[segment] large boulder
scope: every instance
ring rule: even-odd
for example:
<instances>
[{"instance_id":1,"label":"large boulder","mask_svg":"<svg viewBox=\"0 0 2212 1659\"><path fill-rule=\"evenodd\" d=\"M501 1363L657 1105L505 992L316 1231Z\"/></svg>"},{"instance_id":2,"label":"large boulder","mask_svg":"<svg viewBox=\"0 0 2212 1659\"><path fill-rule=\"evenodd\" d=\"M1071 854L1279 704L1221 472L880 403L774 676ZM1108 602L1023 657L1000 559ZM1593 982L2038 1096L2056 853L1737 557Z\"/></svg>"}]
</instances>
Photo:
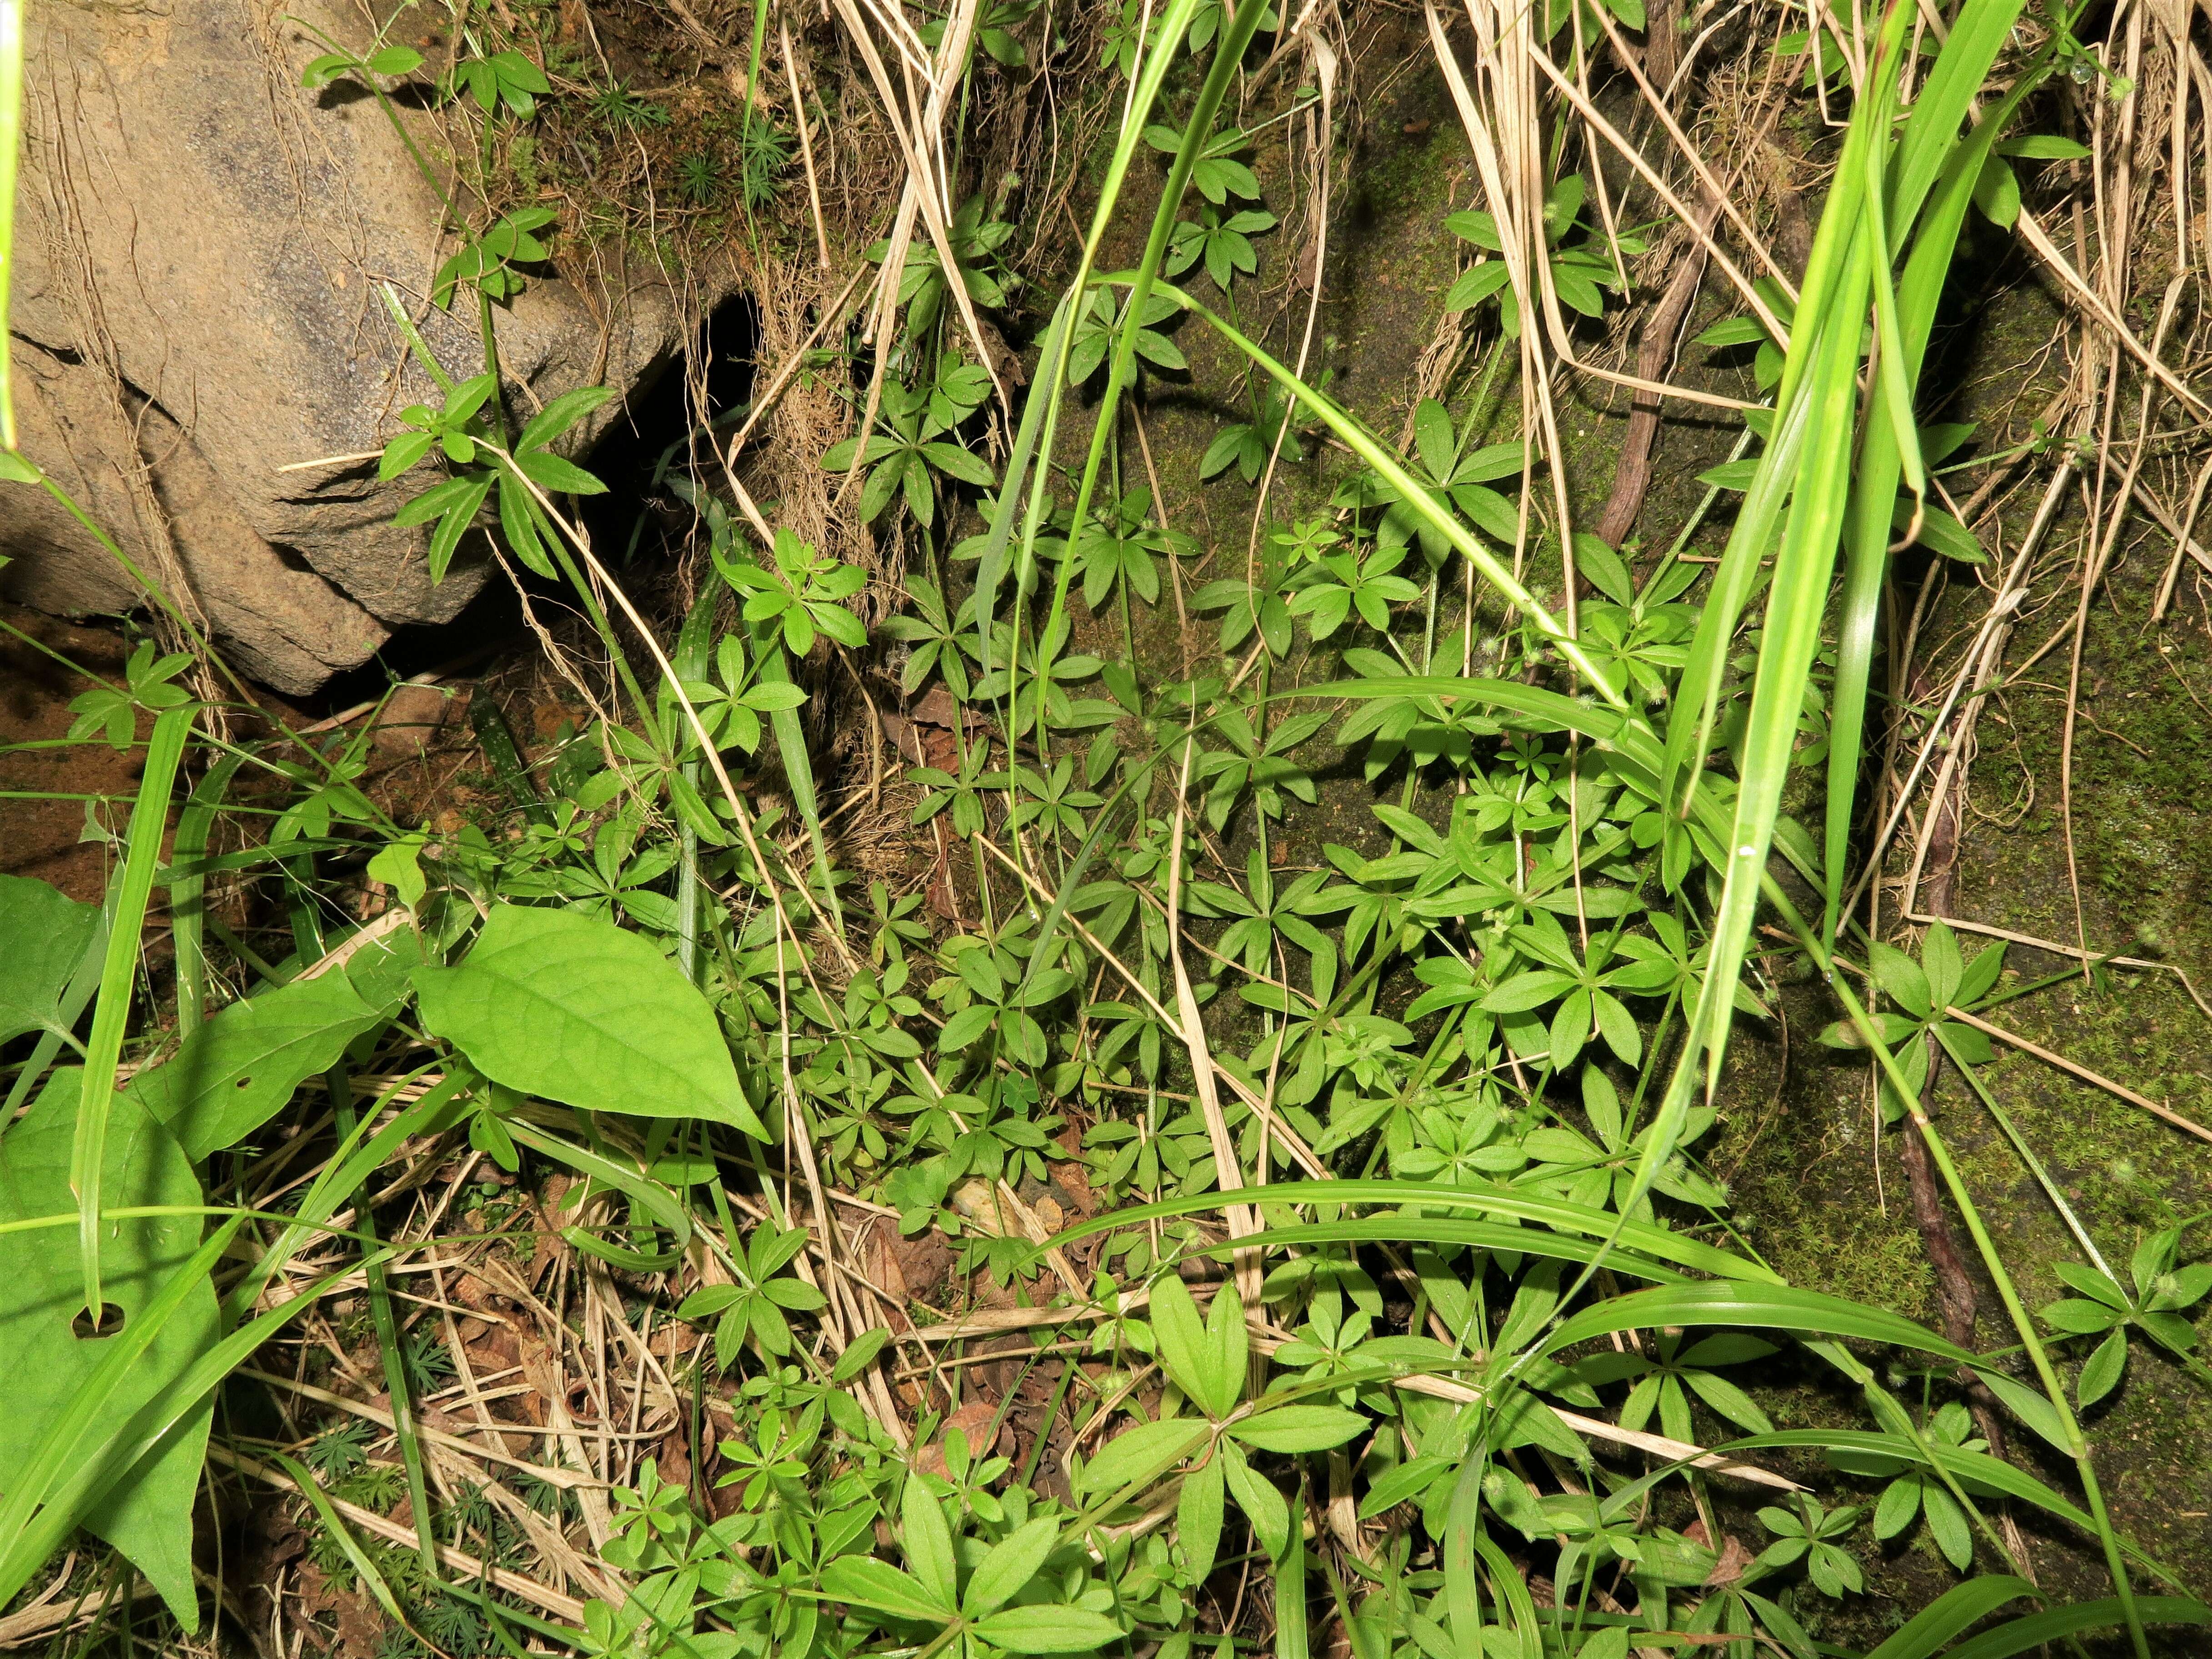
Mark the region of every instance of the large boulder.
<instances>
[{"instance_id":1,"label":"large boulder","mask_svg":"<svg viewBox=\"0 0 2212 1659\"><path fill-rule=\"evenodd\" d=\"M449 316L428 303L433 273L456 246L441 203L379 102L355 82L305 91L301 71L324 48L301 21L357 49L368 41L357 10L307 0L287 19L259 0L51 0L30 9L25 153L18 204L13 316L21 447L247 672L286 692L301 693L371 656L398 625L449 620L480 587L490 566L483 547L465 548L442 584L428 580L425 530L393 528L392 514L431 474L380 483L373 459L403 407L431 395L378 292L389 281L441 362L459 376L483 367L472 304ZM516 414L582 383L632 390L659 374L681 341L678 308L658 280L620 282L612 298L547 275L498 313L500 358ZM144 601L116 558L42 490L11 486L0 499L0 586L40 608L76 613L130 609ZM400 115L434 166L450 150L440 113L413 95Z\"/></svg>"}]
</instances>

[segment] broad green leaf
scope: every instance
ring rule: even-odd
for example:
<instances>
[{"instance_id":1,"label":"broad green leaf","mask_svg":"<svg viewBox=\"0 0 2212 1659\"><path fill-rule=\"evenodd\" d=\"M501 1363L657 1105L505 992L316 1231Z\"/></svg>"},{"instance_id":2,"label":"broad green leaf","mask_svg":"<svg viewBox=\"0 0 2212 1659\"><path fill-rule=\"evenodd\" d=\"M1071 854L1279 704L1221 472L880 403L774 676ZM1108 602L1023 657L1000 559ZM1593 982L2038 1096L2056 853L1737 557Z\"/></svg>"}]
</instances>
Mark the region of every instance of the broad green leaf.
<instances>
[{"instance_id":1,"label":"broad green leaf","mask_svg":"<svg viewBox=\"0 0 2212 1659\"><path fill-rule=\"evenodd\" d=\"M1078 1607L1063 1606L1030 1606L1008 1609L979 1620L973 1628L976 1635L993 1645L1017 1654L1085 1653L1121 1641L1122 1627L1101 1614Z\"/></svg>"},{"instance_id":2,"label":"broad green leaf","mask_svg":"<svg viewBox=\"0 0 2212 1659\"><path fill-rule=\"evenodd\" d=\"M1291 1545L1292 1528L1290 1505L1278 1487L1262 1474L1251 1468L1242 1449L1232 1442L1224 1440L1218 1448L1229 1489L1251 1524L1255 1539L1267 1553L1270 1559L1281 1559Z\"/></svg>"},{"instance_id":3,"label":"broad green leaf","mask_svg":"<svg viewBox=\"0 0 2212 1659\"><path fill-rule=\"evenodd\" d=\"M553 398L525 428L515 445L517 452L536 448L547 445L613 396L612 388L602 386L580 387Z\"/></svg>"},{"instance_id":4,"label":"broad green leaf","mask_svg":"<svg viewBox=\"0 0 2212 1659\"><path fill-rule=\"evenodd\" d=\"M1208 1431L1206 1424L1192 1419L1170 1419L1135 1426L1105 1444L1083 1469L1078 1489L1091 1493L1111 1493L1152 1479L1201 1445Z\"/></svg>"},{"instance_id":5,"label":"broad green leaf","mask_svg":"<svg viewBox=\"0 0 2212 1659\"><path fill-rule=\"evenodd\" d=\"M953 1538L940 1503L925 1481L908 1476L902 1499L902 1543L908 1568L926 1592L948 1610L956 1605L957 1570Z\"/></svg>"},{"instance_id":6,"label":"broad green leaf","mask_svg":"<svg viewBox=\"0 0 2212 1659\"><path fill-rule=\"evenodd\" d=\"M419 968L413 975L424 1025L459 1048L483 1073L510 1087L584 1109L724 1122L764 1140L769 1134L746 1099L713 1011L699 991L647 940L606 921L571 910L510 906L496 906L469 955L455 968Z\"/></svg>"},{"instance_id":7,"label":"broad green leaf","mask_svg":"<svg viewBox=\"0 0 2212 1659\"><path fill-rule=\"evenodd\" d=\"M2084 1411L2109 1394L2120 1382L2127 1356L2127 1334L2124 1328L2114 1330L2095 1350L2082 1368L2077 1384L2077 1400Z\"/></svg>"},{"instance_id":8,"label":"broad green leaf","mask_svg":"<svg viewBox=\"0 0 2212 1659\"><path fill-rule=\"evenodd\" d=\"M170 1060L138 1075L128 1091L143 1109L167 1126L189 1158L197 1163L245 1138L282 1109L302 1082L331 1068L355 1037L389 1020L397 1011L398 997L380 1006L366 1000L348 973L333 972L283 986L230 1005L196 1031Z\"/></svg>"},{"instance_id":9,"label":"broad green leaf","mask_svg":"<svg viewBox=\"0 0 2212 1659\"><path fill-rule=\"evenodd\" d=\"M2093 155L2092 149L2076 141L2055 135L2027 135L2002 142L1996 147L2000 154L2025 159L2039 160L2087 160Z\"/></svg>"},{"instance_id":10,"label":"broad green leaf","mask_svg":"<svg viewBox=\"0 0 2212 1659\"><path fill-rule=\"evenodd\" d=\"M1227 1350L1218 1340L1222 1333L1203 1323L1188 1291L1171 1269L1154 1284L1149 1311L1164 1364L1185 1395L1216 1421L1233 1412L1243 1390L1242 1358L1233 1375L1224 1362ZM1235 1304L1237 1334L1242 1332L1242 1309L1232 1291L1224 1289L1215 1297L1216 1316L1224 1302Z\"/></svg>"},{"instance_id":11,"label":"broad green leaf","mask_svg":"<svg viewBox=\"0 0 2212 1659\"><path fill-rule=\"evenodd\" d=\"M1202 1583L1210 1572L1218 1552L1224 1511L1224 1474L1223 1460L1216 1457L1186 1475L1178 1499L1176 1534L1185 1553L1185 1566L1192 1583Z\"/></svg>"},{"instance_id":12,"label":"broad green leaf","mask_svg":"<svg viewBox=\"0 0 2212 1659\"><path fill-rule=\"evenodd\" d=\"M75 902L46 883L20 877L0 874L0 937L7 945L0 952L0 1043L29 1031L48 1029L56 1019L59 999L82 958L100 919L99 907Z\"/></svg>"},{"instance_id":13,"label":"broad green leaf","mask_svg":"<svg viewBox=\"0 0 2212 1659\"><path fill-rule=\"evenodd\" d=\"M942 1623L951 1616L953 1609L948 1605L940 1607L913 1577L872 1556L845 1555L833 1560L822 1571L822 1590L833 1600L886 1611L902 1618Z\"/></svg>"},{"instance_id":14,"label":"broad green leaf","mask_svg":"<svg viewBox=\"0 0 2212 1659\"><path fill-rule=\"evenodd\" d=\"M1227 1416L1243 1396L1249 1367L1249 1343L1243 1302L1232 1285L1223 1285L1208 1312L1206 1343L1206 1366L1213 1394L1207 1404L1217 1419Z\"/></svg>"},{"instance_id":15,"label":"broad green leaf","mask_svg":"<svg viewBox=\"0 0 2212 1659\"><path fill-rule=\"evenodd\" d=\"M2045 1394L2000 1371L1983 1366L1976 1371L1980 1379L2015 1418L2059 1452L2071 1453L2071 1439L2057 1408Z\"/></svg>"},{"instance_id":16,"label":"broad green leaf","mask_svg":"<svg viewBox=\"0 0 2212 1659\"><path fill-rule=\"evenodd\" d=\"M962 1610L971 1619L991 1612L1013 1597L1030 1582L1054 1549L1059 1536L1059 1522L1048 1516L1031 1520L995 1546L974 1571L962 1600Z\"/></svg>"},{"instance_id":17,"label":"broad green leaf","mask_svg":"<svg viewBox=\"0 0 2212 1659\"><path fill-rule=\"evenodd\" d=\"M855 1338L838 1358L833 1369L832 1382L841 1385L860 1375L871 1364L890 1340L890 1333L886 1328L878 1327Z\"/></svg>"},{"instance_id":18,"label":"broad green leaf","mask_svg":"<svg viewBox=\"0 0 2212 1659\"><path fill-rule=\"evenodd\" d=\"M80 1338L73 1327L84 1297L73 1253L57 1244L66 1234L32 1230L0 1235L0 1492L13 1494L74 1396L90 1383L114 1337ZM81 1524L121 1549L189 1626L198 1616L191 1562L191 1510L208 1431L209 1411L202 1407L155 1460L94 1503ZM0 1140L0 1220L15 1221L66 1213L76 1207L69 1178L82 1069L55 1073L27 1116ZM204 1201L189 1162L167 1133L125 1091L111 1103L100 1188L104 1207L198 1206ZM204 1225L200 1215L121 1218L104 1224L102 1294L121 1313L125 1333L194 1253ZM99 1407L102 1422L122 1421L174 1381L217 1335L216 1297L210 1281L188 1289L184 1301Z\"/></svg>"},{"instance_id":19,"label":"broad green leaf","mask_svg":"<svg viewBox=\"0 0 2212 1659\"><path fill-rule=\"evenodd\" d=\"M1240 1441L1260 1450L1285 1454L1300 1454L1324 1450L1342 1444L1370 1426L1368 1419L1358 1413L1326 1405L1291 1404L1268 1410L1233 1424L1229 1431Z\"/></svg>"}]
</instances>

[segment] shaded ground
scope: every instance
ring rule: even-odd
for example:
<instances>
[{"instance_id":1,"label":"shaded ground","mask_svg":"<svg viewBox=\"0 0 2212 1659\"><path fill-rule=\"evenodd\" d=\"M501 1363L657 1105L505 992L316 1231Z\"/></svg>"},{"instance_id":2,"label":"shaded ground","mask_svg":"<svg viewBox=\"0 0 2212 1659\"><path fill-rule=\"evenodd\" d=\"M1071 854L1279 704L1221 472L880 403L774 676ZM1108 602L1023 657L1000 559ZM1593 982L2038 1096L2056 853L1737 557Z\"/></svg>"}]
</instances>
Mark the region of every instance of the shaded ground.
<instances>
[{"instance_id":1,"label":"shaded ground","mask_svg":"<svg viewBox=\"0 0 2212 1659\"><path fill-rule=\"evenodd\" d=\"M49 882L79 901L98 902L104 890L107 858L101 842L84 840L87 799L128 795L137 787L139 753L65 742L74 716L67 705L88 686L76 667L119 682L131 647L112 629L76 625L20 606L0 606L0 618L13 632L0 636L0 741L8 746L0 751L0 869Z\"/></svg>"}]
</instances>

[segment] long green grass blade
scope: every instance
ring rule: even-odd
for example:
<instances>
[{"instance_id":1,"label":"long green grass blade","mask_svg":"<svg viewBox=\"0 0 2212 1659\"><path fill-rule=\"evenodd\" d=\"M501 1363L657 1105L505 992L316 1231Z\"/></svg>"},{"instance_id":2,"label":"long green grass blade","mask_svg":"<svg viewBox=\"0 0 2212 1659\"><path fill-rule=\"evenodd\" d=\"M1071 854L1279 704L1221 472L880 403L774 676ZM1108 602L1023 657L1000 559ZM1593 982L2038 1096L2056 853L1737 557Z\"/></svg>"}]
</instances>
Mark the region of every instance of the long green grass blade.
<instances>
[{"instance_id":1,"label":"long green grass blade","mask_svg":"<svg viewBox=\"0 0 2212 1659\"><path fill-rule=\"evenodd\" d=\"M1512 575L1511 570L1403 466L1393 450L1374 436L1358 421L1224 319L1183 291L1163 284L1159 288L1206 321L1320 420L1401 496L1409 507L1439 532L1512 606L1572 664L1577 672L1616 709L1628 707L1620 691L1583 650L1557 617Z\"/></svg>"},{"instance_id":2,"label":"long green grass blade","mask_svg":"<svg viewBox=\"0 0 2212 1659\"><path fill-rule=\"evenodd\" d=\"M170 795L198 706L186 704L162 712L149 738L139 793L131 817L125 857L112 915L86 1060L86 1079L78 1112L71 1164L71 1185L80 1202L80 1250L82 1258L86 1308L96 1326L102 1316L100 1211L106 1134L117 1068L131 1005L142 927L158 866Z\"/></svg>"},{"instance_id":3,"label":"long green grass blade","mask_svg":"<svg viewBox=\"0 0 2212 1659\"><path fill-rule=\"evenodd\" d=\"M313 1510L327 1534L337 1542L354 1571L389 1618L418 1642L422 1639L414 1630L387 1581L331 1504L330 1499L307 1468L283 1451L272 1448L265 1454L289 1476Z\"/></svg>"},{"instance_id":4,"label":"long green grass blade","mask_svg":"<svg viewBox=\"0 0 2212 1659\"><path fill-rule=\"evenodd\" d=\"M2014 1600L2039 1594L2027 1581L2006 1575L1987 1575L1954 1586L1869 1653L1866 1659L1928 1659L1978 1621Z\"/></svg>"},{"instance_id":5,"label":"long green grass blade","mask_svg":"<svg viewBox=\"0 0 2212 1659\"><path fill-rule=\"evenodd\" d=\"M1127 107L1100 185L1098 198L1073 279L1054 311L1040 356L1040 373L1028 398L993 513L987 544L978 568L975 612L981 670L988 675L993 669L990 628L1018 503L1036 456L1052 454L1076 320L1089 296L1092 270L1149 121L1200 0L1172 0L1148 35ZM1046 494L1042 480L1028 494L1020 556L1025 569L1033 564Z\"/></svg>"},{"instance_id":6,"label":"long green grass blade","mask_svg":"<svg viewBox=\"0 0 2212 1659\"><path fill-rule=\"evenodd\" d=\"M1780 1288L1783 1281L1771 1269L1691 1237L1650 1224L1622 1220L1610 1211L1557 1199L1528 1188L1469 1182L1464 1184L1376 1179L1300 1182L1292 1187L1248 1188L1228 1192L1215 1191L1113 1211L1065 1230L1033 1250L1033 1256L1108 1231L1241 1204L1368 1204L1471 1210L1596 1238L1615 1237L1644 1256L1717 1277ZM1429 1217L1382 1218L1376 1224L1400 1226L1406 1239L1417 1242L1435 1222Z\"/></svg>"},{"instance_id":7,"label":"long green grass blade","mask_svg":"<svg viewBox=\"0 0 2212 1659\"><path fill-rule=\"evenodd\" d=\"M2064 1642L2091 1631L2112 1628L2125 1622L2130 1610L2116 1597L2075 1604L2025 1617L1965 1640L1949 1650L1946 1659L2007 1659L2050 1644ZM2212 1607L2193 1598L2158 1596L2138 1598L2132 1607L2144 1626L2212 1626Z\"/></svg>"},{"instance_id":8,"label":"long green grass blade","mask_svg":"<svg viewBox=\"0 0 2212 1659\"><path fill-rule=\"evenodd\" d=\"M1557 1352L1583 1340L1628 1330L1693 1325L1733 1325L1755 1328L1813 1331L1832 1336L1904 1347L1959 1364L1970 1364L1975 1356L1903 1316L1791 1286L1713 1283L1658 1288L1610 1297L1565 1319L1545 1338L1547 1349Z\"/></svg>"},{"instance_id":9,"label":"long green grass blade","mask_svg":"<svg viewBox=\"0 0 2212 1659\"><path fill-rule=\"evenodd\" d=\"M1134 379L1136 345L1146 304L1156 286L1183 198L1197 164L1213 132L1214 121L1270 0L1240 0L1215 44L1215 55L1195 100L1168 173L1139 265L1129 287L1129 299L1111 362L1073 511L1072 534L1079 535L1086 524L1107 449L1116 428L1121 396ZM1041 740L1045 725L1045 696L1050 679L1049 650L1054 647L1066 614L1066 599L1076 562L1072 556L1061 562L1047 621L1038 636L1036 718ZM1082 302L1079 289L1070 311L1068 340L1072 342L1074 315Z\"/></svg>"},{"instance_id":10,"label":"long green grass blade","mask_svg":"<svg viewBox=\"0 0 2212 1659\"><path fill-rule=\"evenodd\" d=\"M1882 586L1887 574L1893 500L1901 464L1894 434L1888 422L1870 425L1862 449L1845 539L1845 572L1837 623L1837 662L1832 700L1822 866L1825 887L1823 938L1832 944L1838 929L1859 773L1863 764L1866 705ZM1899 284L1899 368L1916 386L1937 307L1975 185L1996 139L2028 93L2044 79L2048 68L2040 61L1948 155ZM1967 44L1988 44L1988 22L1978 8L1953 36L1913 114L1901 151L1893 218L1911 212L1911 185L1927 134L1936 131L1948 98L1938 94L1960 83L1965 70L1953 57ZM1998 3L1987 8L1990 13L2016 16L2018 7ZM1983 60L1972 84L1978 88L1988 63Z\"/></svg>"}]
</instances>

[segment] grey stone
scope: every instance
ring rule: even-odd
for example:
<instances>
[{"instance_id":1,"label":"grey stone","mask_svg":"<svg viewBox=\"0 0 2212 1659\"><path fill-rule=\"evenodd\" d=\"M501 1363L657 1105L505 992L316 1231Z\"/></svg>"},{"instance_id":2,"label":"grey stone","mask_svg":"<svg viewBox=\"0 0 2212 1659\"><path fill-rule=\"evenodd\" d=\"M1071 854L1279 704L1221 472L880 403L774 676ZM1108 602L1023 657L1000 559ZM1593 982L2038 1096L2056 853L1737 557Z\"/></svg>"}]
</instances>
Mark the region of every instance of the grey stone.
<instances>
[{"instance_id":1,"label":"grey stone","mask_svg":"<svg viewBox=\"0 0 2212 1659\"><path fill-rule=\"evenodd\" d=\"M392 527L398 507L437 477L429 466L386 484L365 456L393 434L399 410L433 395L379 295L389 281L445 368L458 377L482 369L482 349L466 300L451 317L428 302L434 271L455 247L441 203L377 101L354 83L306 91L300 72L323 46L264 0L171 0L88 5L59 0L32 9L13 306L22 447L248 672L295 693L368 659L398 625L450 620L480 588L490 563L473 536L441 585L425 569L426 530ZM604 382L628 393L656 376L680 343L680 315L665 283L651 273L592 291L550 276L535 277L496 325L509 408L519 419L572 386ZM112 555L42 490L10 485L0 498L0 586L43 608L76 612L125 608L139 597ZM337 40L365 44L360 15L312 0L291 9ZM434 165L447 143L439 112L414 107L401 115Z\"/></svg>"}]
</instances>

